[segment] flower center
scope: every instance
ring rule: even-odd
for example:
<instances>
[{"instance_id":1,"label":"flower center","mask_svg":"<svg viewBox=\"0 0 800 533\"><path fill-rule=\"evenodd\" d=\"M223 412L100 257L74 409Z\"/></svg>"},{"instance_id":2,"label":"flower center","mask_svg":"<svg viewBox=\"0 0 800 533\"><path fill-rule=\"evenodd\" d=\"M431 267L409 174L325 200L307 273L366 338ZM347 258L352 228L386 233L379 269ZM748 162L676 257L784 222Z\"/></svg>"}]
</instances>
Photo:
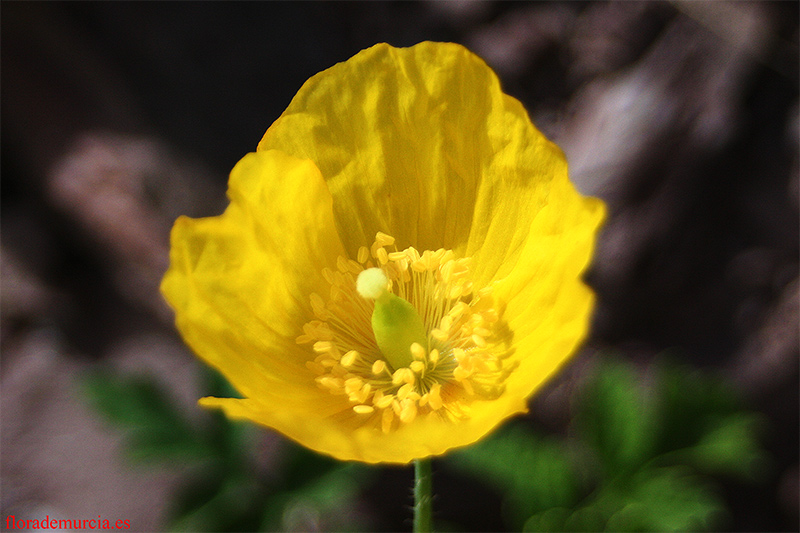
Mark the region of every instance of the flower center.
<instances>
[{"instance_id":1,"label":"flower center","mask_svg":"<svg viewBox=\"0 0 800 533\"><path fill-rule=\"evenodd\" d=\"M471 402L497 398L503 391L503 383L513 368L505 359L510 354L507 335L501 335L500 319L494 307L490 286L475 291L470 275L468 258L457 258L451 250L424 251L421 255L414 247L389 252L386 248L394 245L394 238L379 232L371 248L361 247L356 261L339 257L336 271L326 268L321 272L331 286L329 300L313 293L309 298L316 319L305 324L297 344L312 344L316 357L305 364L315 373L318 385L337 395L346 395L356 415L387 432L420 416L436 416L460 419L468 417Z\"/></svg>"}]
</instances>

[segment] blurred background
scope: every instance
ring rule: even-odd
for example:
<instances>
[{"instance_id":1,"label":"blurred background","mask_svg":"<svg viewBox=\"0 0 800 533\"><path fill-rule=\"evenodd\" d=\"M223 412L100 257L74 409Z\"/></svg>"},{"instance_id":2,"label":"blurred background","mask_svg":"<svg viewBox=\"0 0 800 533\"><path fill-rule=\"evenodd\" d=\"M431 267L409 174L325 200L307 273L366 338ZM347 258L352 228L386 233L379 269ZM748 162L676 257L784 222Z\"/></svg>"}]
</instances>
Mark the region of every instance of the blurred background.
<instances>
[{"instance_id":1,"label":"blurred background","mask_svg":"<svg viewBox=\"0 0 800 533\"><path fill-rule=\"evenodd\" d=\"M410 530L411 469L340 464L306 451L268 430L233 423L195 407L199 395L225 393L226 383L200 365L174 332L172 316L156 289L167 264L168 232L177 215L206 216L222 213L228 172L258 141L307 78L379 41L405 47L423 40L460 42L484 58L502 79L505 90L523 102L537 126L566 151L574 181L584 193L604 198L611 209L588 280L599 296L591 337L568 368L531 401L531 411L477 446L434 461L437 527L442 530L669 530L798 531L798 147L798 2L517 2L445 1L441 2L95 3L4 2L0 5L2 80L0 255L2 271L0 461L2 529L8 517L130 520L131 530Z\"/></svg>"}]
</instances>

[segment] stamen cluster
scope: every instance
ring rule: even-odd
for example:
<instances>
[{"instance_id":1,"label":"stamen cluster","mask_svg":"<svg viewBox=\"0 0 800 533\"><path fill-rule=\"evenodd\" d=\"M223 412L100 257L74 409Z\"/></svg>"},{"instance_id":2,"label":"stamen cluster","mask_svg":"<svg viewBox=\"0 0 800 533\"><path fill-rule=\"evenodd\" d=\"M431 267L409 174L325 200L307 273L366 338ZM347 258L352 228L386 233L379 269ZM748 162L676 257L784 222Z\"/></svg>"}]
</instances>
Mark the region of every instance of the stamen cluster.
<instances>
[{"instance_id":1,"label":"stamen cluster","mask_svg":"<svg viewBox=\"0 0 800 533\"><path fill-rule=\"evenodd\" d=\"M322 274L331 285L328 300L317 294L310 295L310 302L316 319L305 324L297 343L311 345L316 357L305 364L315 374L318 385L336 395L347 395L356 416L364 417L364 424L373 424L387 433L400 424L410 423L419 416L439 416L454 419L468 418L470 404L476 400L494 399L502 393L504 380L512 369L503 361L508 355L507 341L498 334L500 318L494 307L490 286L475 291L470 275L469 258L457 258L452 250L424 251L421 255L413 246L401 251L386 249L394 246L395 238L379 232L371 248L361 247L355 260L338 257L337 270L323 269ZM408 366L393 369L382 355L371 328L373 301L363 298L356 290L356 279L364 269L380 267L389 279L389 290L412 304L421 316L428 332L427 347L415 342L410 347L411 361Z\"/></svg>"}]
</instances>

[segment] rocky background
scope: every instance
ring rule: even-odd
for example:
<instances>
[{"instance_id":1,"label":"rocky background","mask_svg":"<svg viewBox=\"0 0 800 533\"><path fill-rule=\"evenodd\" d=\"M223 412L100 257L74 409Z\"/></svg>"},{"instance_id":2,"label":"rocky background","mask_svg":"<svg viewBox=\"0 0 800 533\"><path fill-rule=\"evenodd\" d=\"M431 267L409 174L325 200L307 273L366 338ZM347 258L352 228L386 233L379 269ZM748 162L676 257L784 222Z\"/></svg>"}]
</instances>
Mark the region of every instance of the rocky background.
<instances>
[{"instance_id":1,"label":"rocky background","mask_svg":"<svg viewBox=\"0 0 800 533\"><path fill-rule=\"evenodd\" d=\"M447 2L211 3L2 3L1 241L2 528L8 515L128 518L137 532L162 528L165 505L184 468L141 468L121 460L122 437L87 406L79 385L82 375L97 366L157 376L191 417L201 416L193 403L200 394L196 362L176 334L156 287L167 265L168 231L177 215L204 216L222 212L228 171L257 141L309 76L379 41L403 47L424 40L456 41L482 56L499 74L507 91L524 102L535 123L567 152L574 181L584 193L605 198L611 210L589 279L599 295L592 337L569 370L532 402L532 421L557 430L568 415L565 394L594 359L611 350L643 368L667 349L691 365L725 374L768 421L764 444L773 462L761 488L725 487L734 520L726 527L742 531L792 531L798 527L798 154L800 120L798 102L798 4L794 2ZM363 496L361 508L376 529L402 529L410 474L406 469L383 469L379 474L383 497ZM267 475L285 443L282 438L264 430L255 449ZM503 526L487 519L474 528L496 529Z\"/></svg>"}]
</instances>

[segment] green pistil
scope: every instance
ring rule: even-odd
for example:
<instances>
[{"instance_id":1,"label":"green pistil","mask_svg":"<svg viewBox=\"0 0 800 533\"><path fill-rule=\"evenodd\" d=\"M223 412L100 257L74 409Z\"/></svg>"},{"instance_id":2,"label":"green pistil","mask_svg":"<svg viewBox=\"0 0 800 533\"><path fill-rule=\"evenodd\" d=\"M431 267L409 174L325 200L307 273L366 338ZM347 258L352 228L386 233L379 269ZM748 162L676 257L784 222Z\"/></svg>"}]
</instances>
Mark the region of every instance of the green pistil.
<instances>
[{"instance_id":1,"label":"green pistil","mask_svg":"<svg viewBox=\"0 0 800 533\"><path fill-rule=\"evenodd\" d=\"M421 317L415 308L407 301L393 294L388 291L388 280L385 275L380 269L372 268L364 271L359 275L357 286L358 292L366 298L376 299L371 322L374 335L378 346L385 359L391 366L393 370L409 366L413 360L410 347L414 343L419 343L427 352L427 332Z\"/></svg>"}]
</instances>

